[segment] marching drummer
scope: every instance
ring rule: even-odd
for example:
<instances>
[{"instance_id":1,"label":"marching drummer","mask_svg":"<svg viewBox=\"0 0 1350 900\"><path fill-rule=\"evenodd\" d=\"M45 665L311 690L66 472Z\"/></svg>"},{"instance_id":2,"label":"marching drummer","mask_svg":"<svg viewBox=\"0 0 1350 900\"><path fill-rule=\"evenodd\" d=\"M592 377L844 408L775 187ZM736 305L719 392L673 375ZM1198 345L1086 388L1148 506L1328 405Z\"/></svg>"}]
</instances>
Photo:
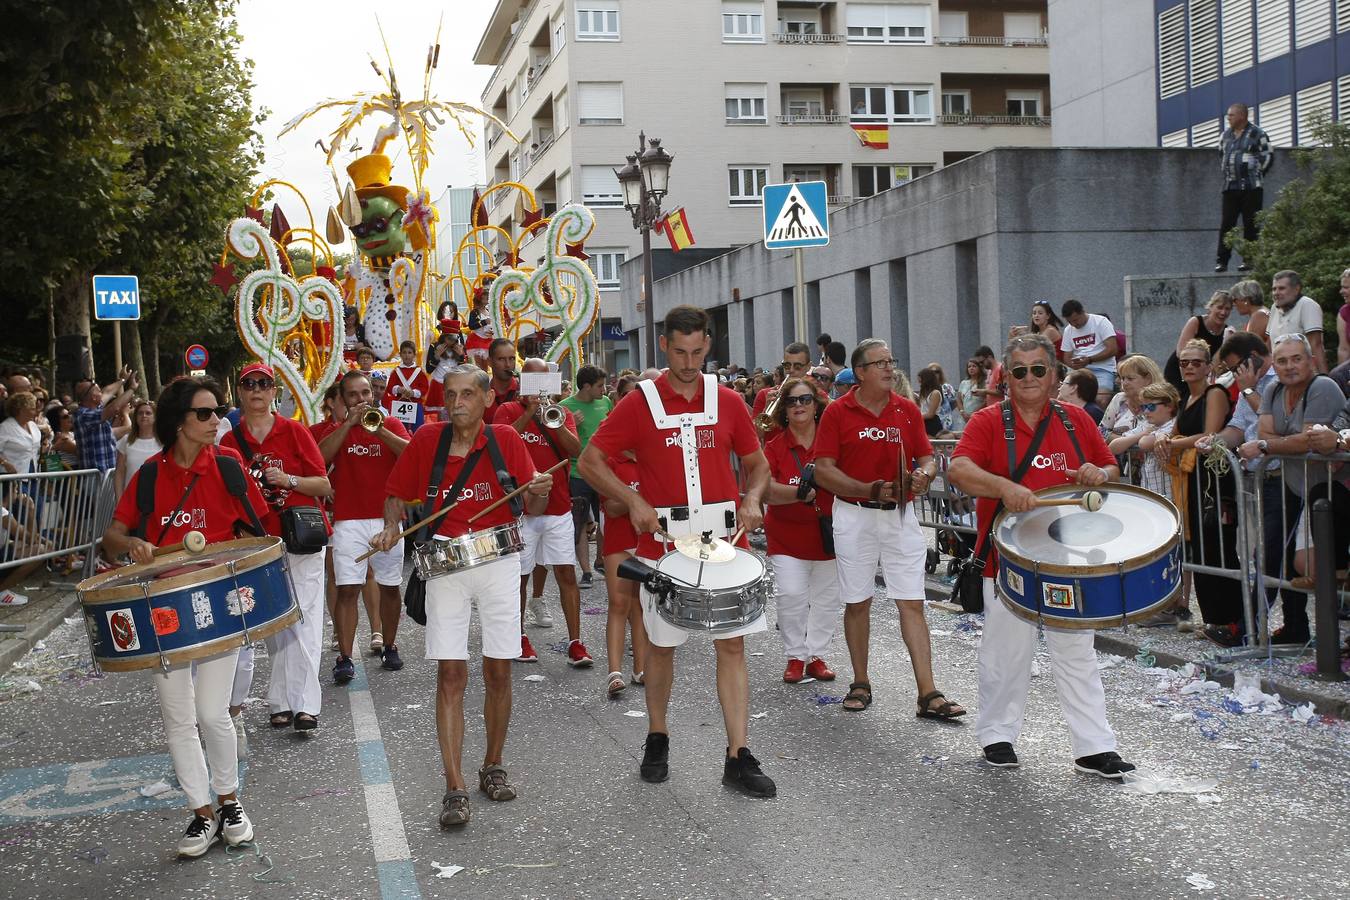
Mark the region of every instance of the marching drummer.
<instances>
[{"instance_id":1,"label":"marching drummer","mask_svg":"<svg viewBox=\"0 0 1350 900\"><path fill-rule=\"evenodd\" d=\"M762 522L761 507L770 472L744 401L730 388L718 386L715 375L701 373L710 345L710 320L704 309L678 305L667 314L659 341L670 368L653 381L644 381L615 407L579 457L579 473L604 496L621 499L640 538L636 556L655 564L668 548L652 534L660 529L675 536L709 534L722 539L738 528L749 532ZM747 747L748 717L748 679L743 636L767 629L763 615L746 625L724 633L715 640L719 694L728 739L722 782L759 797L776 797L776 787ZM667 721L675 648L687 642L690 633L663 620L656 610L654 595L643 591L643 613L650 646L645 678L649 726L640 773L643 780L657 784L668 777L669 739ZM635 492L614 473L607 460L628 450L636 452L642 494ZM747 492L737 505L738 485L731 464L732 453L739 458Z\"/></svg>"},{"instance_id":2,"label":"marching drummer","mask_svg":"<svg viewBox=\"0 0 1350 900\"><path fill-rule=\"evenodd\" d=\"M340 381L340 397L347 414L340 424L321 439L318 446L326 463L332 466L331 476L334 495L333 551L337 598L334 609L334 626L340 649L332 671L335 684L346 685L356 676L352 656L357 620L357 601L370 569L379 585L381 630L383 635L382 668L395 672L404 666L395 641L402 609L400 590L403 580L403 554L399 550L377 553L367 561L355 561L370 548L370 540L383 529L384 483L411 436L398 420L382 414L377 406L369 377L362 371L348 371Z\"/></svg>"},{"instance_id":3,"label":"marching drummer","mask_svg":"<svg viewBox=\"0 0 1350 900\"><path fill-rule=\"evenodd\" d=\"M833 638L840 610L840 591L831 530L827 547L824 529L832 529L830 514L832 497L815 489L813 471L817 423L828 402L807 379L792 376L783 384L774 418L779 434L767 441L764 450L771 472L765 523L769 559L774 565L778 624L787 658L783 681L796 684L806 677L831 682L836 676L823 658Z\"/></svg>"},{"instance_id":4,"label":"marching drummer","mask_svg":"<svg viewBox=\"0 0 1350 900\"><path fill-rule=\"evenodd\" d=\"M220 385L208 378L179 378L164 388L155 407L155 435L165 449L146 463L129 481L102 541L111 558L128 553L133 563L150 564L155 548L181 543L190 531L200 532L209 543L232 540L244 529L261 535L259 516L267 514L267 504L234 450L214 446L217 424L228 412ZM204 659L155 671L153 676L176 775L194 816L176 847L180 857L198 857L207 852L219 836L232 847L253 839L254 829L238 800L238 765L236 733L228 711L239 648ZM212 793L219 807L213 812Z\"/></svg>"},{"instance_id":5,"label":"marching drummer","mask_svg":"<svg viewBox=\"0 0 1350 900\"><path fill-rule=\"evenodd\" d=\"M450 422L430 424L419 430L387 478L384 529L369 542L378 550L395 550L400 544L400 527L408 507L427 498L426 513L453 504L453 509L432 526L437 540L485 532L515 523L518 513L506 502L469 525L469 518L501 499L511 490L497 479L503 469L516 485L525 486L523 511L537 516L547 508L553 477L536 471L525 442L509 425L485 425L483 419L490 392L488 374L474 365L460 365L449 370L443 386ZM438 661L436 697L438 736L447 781L439 821L442 826L463 826L470 820L469 798L461 766L464 730L464 694L468 676L468 638L471 604L476 602L481 629L486 743L478 788L492 801L510 801L517 795L501 762L512 705L510 667L520 650L519 559L511 555L426 581L425 657ZM440 456L443 472L438 484L431 483Z\"/></svg>"},{"instance_id":6,"label":"marching drummer","mask_svg":"<svg viewBox=\"0 0 1350 900\"><path fill-rule=\"evenodd\" d=\"M935 473L932 447L922 423L922 413L914 402L894 392L896 363L884 341L869 338L860 342L853 352L850 364L859 385L829 406L822 416L815 442L817 484L835 495L833 526L840 591L845 607L844 630L853 668L853 679L842 704L845 711L863 711L872 704L872 690L868 673L871 599L876 591L875 574L880 563L887 593L897 606L902 637L910 654L918 692L917 715L921 718L950 721L966 714L965 709L936 689L932 672L930 638L924 612L924 563L927 547L911 500L928 490Z\"/></svg>"},{"instance_id":7,"label":"marching drummer","mask_svg":"<svg viewBox=\"0 0 1350 900\"><path fill-rule=\"evenodd\" d=\"M297 535L295 528L283 529L283 516L295 518L289 510L303 507L318 508L318 499L331 493L326 468L314 437L303 424L272 412L277 390L274 369L258 361L246 365L237 379L242 406L241 421L222 438L221 445L243 456L269 508L261 520L269 535L287 538L287 567L302 619L268 640L271 671L268 693L271 726L281 728L293 725L297 731L317 729L321 703L319 672L322 644L325 583L326 534ZM329 531L325 515L322 530Z\"/></svg>"},{"instance_id":8,"label":"marching drummer","mask_svg":"<svg viewBox=\"0 0 1350 900\"><path fill-rule=\"evenodd\" d=\"M1014 512L1025 512L1038 505L1034 490L1064 484L1096 486L1118 478L1120 470L1091 418L1083 409L1052 402L1057 372L1054 346L1043 336L1028 333L1011 339L1005 350L1002 363L1010 398L995 406L982 408L971 417L955 450L948 475L954 485L978 498L977 517L980 540L986 542L998 507ZM985 625L978 658L979 712L975 733L988 764L1000 767L1018 767L1015 745L1021 731L1037 638L1037 625L1017 617L995 598L996 550L983 570ZM1070 732L1077 771L1117 780L1135 767L1118 756L1116 739L1106 717L1104 692L1094 649L1094 635L1091 629L1060 629L1047 626L1043 629L1059 698ZM1015 468L1025 468L1025 474L1017 483L1009 478ZM1038 446L1032 446L1042 425L1045 429ZM1028 452L1036 456L1026 465Z\"/></svg>"}]
</instances>

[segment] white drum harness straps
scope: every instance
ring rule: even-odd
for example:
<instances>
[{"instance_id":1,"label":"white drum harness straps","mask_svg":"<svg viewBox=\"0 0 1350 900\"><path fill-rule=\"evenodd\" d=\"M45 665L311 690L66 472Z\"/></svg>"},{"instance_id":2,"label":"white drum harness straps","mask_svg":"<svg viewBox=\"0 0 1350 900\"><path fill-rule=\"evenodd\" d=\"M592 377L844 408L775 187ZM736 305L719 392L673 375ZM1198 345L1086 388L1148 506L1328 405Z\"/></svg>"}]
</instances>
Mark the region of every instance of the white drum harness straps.
<instances>
[{"instance_id":1,"label":"white drum harness straps","mask_svg":"<svg viewBox=\"0 0 1350 900\"><path fill-rule=\"evenodd\" d=\"M674 536L712 531L716 534L725 534L735 527L734 516L735 502L704 503L699 468L697 427L717 425L718 419L718 387L716 375L702 374L704 406L702 412L671 415L666 413L654 381L638 381L657 430L678 428L683 461L683 471L687 505L683 507L655 507L664 529Z\"/></svg>"}]
</instances>

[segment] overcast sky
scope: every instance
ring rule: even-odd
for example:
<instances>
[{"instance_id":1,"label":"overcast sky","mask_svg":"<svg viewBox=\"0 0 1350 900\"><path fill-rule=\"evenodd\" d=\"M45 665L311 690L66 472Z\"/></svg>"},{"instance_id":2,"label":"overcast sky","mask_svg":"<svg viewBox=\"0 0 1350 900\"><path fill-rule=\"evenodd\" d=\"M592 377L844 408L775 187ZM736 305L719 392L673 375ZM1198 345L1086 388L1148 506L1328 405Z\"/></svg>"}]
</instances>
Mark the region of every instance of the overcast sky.
<instances>
[{"instance_id":1,"label":"overcast sky","mask_svg":"<svg viewBox=\"0 0 1350 900\"><path fill-rule=\"evenodd\" d=\"M281 178L300 187L315 214L315 225L322 234L326 210L338 197L317 140L325 140L339 121L336 111L324 111L283 139L276 136L284 123L324 98L344 99L360 91L381 91L384 85L368 63L372 55L387 72L386 56L374 13L382 5L341 0L240 0L238 11L243 53L254 62L253 108L271 111L260 128L264 141L263 178ZM404 97L420 96L426 50L435 40L438 20L444 10L439 63L432 84L432 94L440 99L480 104L480 94L493 69L473 65L471 58L479 37L495 4L494 0L448 0L442 3L399 3L384 5L380 19ZM435 199L447 185L464 186L483 181L481 122L475 115L471 122L476 144L472 150L450 121L436 131L435 153L424 183ZM390 145L396 183L413 186L404 143L393 141ZM358 128L357 136L367 153L377 130L389 119L371 117ZM283 192L277 195L293 227L305 226L303 208ZM342 185L348 183L344 167L355 156L343 150L334 160Z\"/></svg>"}]
</instances>

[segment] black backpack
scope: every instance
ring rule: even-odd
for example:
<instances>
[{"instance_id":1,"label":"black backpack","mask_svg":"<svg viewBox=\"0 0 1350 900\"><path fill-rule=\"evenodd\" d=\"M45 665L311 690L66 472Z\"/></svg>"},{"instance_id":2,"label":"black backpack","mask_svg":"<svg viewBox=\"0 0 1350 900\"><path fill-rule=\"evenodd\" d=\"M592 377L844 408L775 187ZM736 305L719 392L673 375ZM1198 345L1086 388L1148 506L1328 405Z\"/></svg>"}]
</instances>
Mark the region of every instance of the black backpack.
<instances>
[{"instance_id":1,"label":"black backpack","mask_svg":"<svg viewBox=\"0 0 1350 900\"><path fill-rule=\"evenodd\" d=\"M249 521L236 520L235 530L246 529L256 537L266 536L266 531L248 499L248 485L246 476L241 465L235 458L217 453L215 457L218 470L229 493L240 500L241 504L248 513ZM152 459L143 464L139 472L136 501L140 516L140 522L134 534L141 539L147 539L147 527L154 509L158 462Z\"/></svg>"}]
</instances>

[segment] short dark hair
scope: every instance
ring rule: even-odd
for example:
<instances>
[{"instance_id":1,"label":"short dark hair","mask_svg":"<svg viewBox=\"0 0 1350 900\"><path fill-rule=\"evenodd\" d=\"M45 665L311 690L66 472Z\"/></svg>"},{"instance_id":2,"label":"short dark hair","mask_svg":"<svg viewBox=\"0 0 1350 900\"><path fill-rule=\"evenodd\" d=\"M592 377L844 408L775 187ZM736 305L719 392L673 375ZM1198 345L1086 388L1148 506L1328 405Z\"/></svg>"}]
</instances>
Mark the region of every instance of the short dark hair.
<instances>
[{"instance_id":1,"label":"short dark hair","mask_svg":"<svg viewBox=\"0 0 1350 900\"><path fill-rule=\"evenodd\" d=\"M826 357L833 363L839 366L843 366L845 362L847 351L842 342L835 341L830 343L826 349Z\"/></svg>"},{"instance_id":2,"label":"short dark hair","mask_svg":"<svg viewBox=\"0 0 1350 900\"><path fill-rule=\"evenodd\" d=\"M810 352L809 347L804 343L799 341L791 343L785 347L784 355L806 355L809 360Z\"/></svg>"},{"instance_id":3,"label":"short dark hair","mask_svg":"<svg viewBox=\"0 0 1350 900\"><path fill-rule=\"evenodd\" d=\"M604 381L607 377L606 370L594 365L584 365L577 370L575 377L575 382L578 389L582 389L598 382Z\"/></svg>"},{"instance_id":4,"label":"short dark hair","mask_svg":"<svg viewBox=\"0 0 1350 900\"><path fill-rule=\"evenodd\" d=\"M180 426L190 410L193 396L201 390L210 391L218 405L224 405L224 393L219 383L212 378L204 377L181 377L174 380L163 388L156 403L154 429L155 437L166 451L175 443Z\"/></svg>"},{"instance_id":5,"label":"short dark hair","mask_svg":"<svg viewBox=\"0 0 1350 900\"><path fill-rule=\"evenodd\" d=\"M995 359L997 358L994 350L989 345L982 345L977 347L973 354L975 357Z\"/></svg>"},{"instance_id":6,"label":"short dark hair","mask_svg":"<svg viewBox=\"0 0 1350 900\"><path fill-rule=\"evenodd\" d=\"M493 355L499 347L504 346L510 347L514 353L516 349L515 344L507 338L500 337L493 340L490 344L488 350L489 358Z\"/></svg>"},{"instance_id":7,"label":"short dark hair","mask_svg":"<svg viewBox=\"0 0 1350 900\"><path fill-rule=\"evenodd\" d=\"M827 346L834 341L829 333L822 333L817 338L815 342L817 346Z\"/></svg>"},{"instance_id":8,"label":"short dark hair","mask_svg":"<svg viewBox=\"0 0 1350 900\"><path fill-rule=\"evenodd\" d=\"M405 349L416 350L416 346L414 342L410 340L405 340L400 343L399 348L400 352Z\"/></svg>"},{"instance_id":9,"label":"short dark hair","mask_svg":"<svg viewBox=\"0 0 1350 900\"><path fill-rule=\"evenodd\" d=\"M1086 368L1072 370L1067 377L1066 382L1072 385L1078 397L1086 403L1095 401L1098 391L1098 380L1095 374Z\"/></svg>"},{"instance_id":10,"label":"short dark hair","mask_svg":"<svg viewBox=\"0 0 1350 900\"><path fill-rule=\"evenodd\" d=\"M346 386L349 382L359 378L365 379L369 381L369 377L365 372L358 370L349 370L343 375L338 384L339 394L343 397L345 402Z\"/></svg>"},{"instance_id":11,"label":"short dark hair","mask_svg":"<svg viewBox=\"0 0 1350 900\"><path fill-rule=\"evenodd\" d=\"M1069 299L1064 302L1061 308L1061 314L1066 320L1070 317L1084 312L1083 304L1078 299Z\"/></svg>"},{"instance_id":12,"label":"short dark hair","mask_svg":"<svg viewBox=\"0 0 1350 900\"><path fill-rule=\"evenodd\" d=\"M1300 275L1296 272L1292 270L1282 270L1275 273L1272 277L1272 282L1280 280L1287 280L1297 289L1302 289L1303 283Z\"/></svg>"},{"instance_id":13,"label":"short dark hair","mask_svg":"<svg viewBox=\"0 0 1350 900\"><path fill-rule=\"evenodd\" d=\"M1222 360L1234 354L1244 361L1249 355L1257 355L1264 359L1270 354L1264 340L1259 336L1253 333L1244 331L1235 333L1222 343L1219 349L1218 358Z\"/></svg>"},{"instance_id":14,"label":"short dark hair","mask_svg":"<svg viewBox=\"0 0 1350 900\"><path fill-rule=\"evenodd\" d=\"M377 358L375 353L371 347L363 345L358 348L355 354L355 358L359 361L363 355L369 355L373 360Z\"/></svg>"},{"instance_id":15,"label":"short dark hair","mask_svg":"<svg viewBox=\"0 0 1350 900\"><path fill-rule=\"evenodd\" d=\"M663 334L669 338L676 332L683 334L690 334L701 333L705 335L710 334L710 319L704 309L690 305L682 305L672 308L666 315L663 324Z\"/></svg>"}]
</instances>

